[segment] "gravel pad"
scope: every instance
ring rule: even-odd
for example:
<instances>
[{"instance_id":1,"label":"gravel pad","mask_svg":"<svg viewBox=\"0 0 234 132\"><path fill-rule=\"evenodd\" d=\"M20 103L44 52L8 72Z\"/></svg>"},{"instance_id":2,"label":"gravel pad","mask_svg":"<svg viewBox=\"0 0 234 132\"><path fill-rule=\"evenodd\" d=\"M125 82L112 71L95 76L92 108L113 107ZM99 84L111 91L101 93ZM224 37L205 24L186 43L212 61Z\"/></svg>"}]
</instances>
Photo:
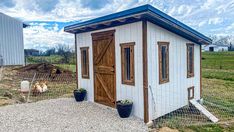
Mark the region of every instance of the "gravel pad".
<instances>
[{"instance_id":1,"label":"gravel pad","mask_svg":"<svg viewBox=\"0 0 234 132\"><path fill-rule=\"evenodd\" d=\"M98 104L89 102L75 102L73 98L59 98L61 99L56 99L40 101L35 103L25 104L10 105L8 106L0 107L0 131L3 132L15 131L18 132L32 132L36 131L45 132L51 131L56 132L64 131L81 132L96 132L102 131L100 132L130 131L137 132L148 131L147 126L143 122L143 121L133 116L125 119L119 118L117 111L115 109Z\"/></svg>"}]
</instances>

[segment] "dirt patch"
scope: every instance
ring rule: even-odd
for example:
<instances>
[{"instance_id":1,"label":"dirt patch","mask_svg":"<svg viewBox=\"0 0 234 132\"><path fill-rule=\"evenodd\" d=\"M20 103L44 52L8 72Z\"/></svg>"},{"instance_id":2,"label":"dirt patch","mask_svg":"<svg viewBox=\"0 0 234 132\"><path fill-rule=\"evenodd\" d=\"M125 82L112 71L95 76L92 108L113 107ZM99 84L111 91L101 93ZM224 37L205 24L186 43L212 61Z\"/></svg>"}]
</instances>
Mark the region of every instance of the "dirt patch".
<instances>
[{"instance_id":1,"label":"dirt patch","mask_svg":"<svg viewBox=\"0 0 234 132\"><path fill-rule=\"evenodd\" d=\"M159 129L159 132L180 132L176 129L173 129L168 127L163 127Z\"/></svg>"},{"instance_id":2,"label":"dirt patch","mask_svg":"<svg viewBox=\"0 0 234 132\"><path fill-rule=\"evenodd\" d=\"M16 102L13 100L8 98L2 97L0 97L0 106L9 105L10 104L14 104Z\"/></svg>"},{"instance_id":3,"label":"dirt patch","mask_svg":"<svg viewBox=\"0 0 234 132\"><path fill-rule=\"evenodd\" d=\"M54 64L45 63L41 63L39 64L30 64L26 66L21 67L13 69L14 70L17 72L16 76L22 80L25 80L32 79L35 74L36 74L36 76L37 80L41 80L45 81L45 79L50 81L65 82L70 81L75 79L75 75L72 71L64 69L58 66L52 65Z\"/></svg>"},{"instance_id":4,"label":"dirt patch","mask_svg":"<svg viewBox=\"0 0 234 132\"><path fill-rule=\"evenodd\" d=\"M72 74L72 72L68 70L66 70L52 64L46 63L41 63L37 64L30 64L22 67L16 68L14 69L17 70L19 72L28 72L39 73L43 73L58 74L64 74L62 73L68 74Z\"/></svg>"}]
</instances>

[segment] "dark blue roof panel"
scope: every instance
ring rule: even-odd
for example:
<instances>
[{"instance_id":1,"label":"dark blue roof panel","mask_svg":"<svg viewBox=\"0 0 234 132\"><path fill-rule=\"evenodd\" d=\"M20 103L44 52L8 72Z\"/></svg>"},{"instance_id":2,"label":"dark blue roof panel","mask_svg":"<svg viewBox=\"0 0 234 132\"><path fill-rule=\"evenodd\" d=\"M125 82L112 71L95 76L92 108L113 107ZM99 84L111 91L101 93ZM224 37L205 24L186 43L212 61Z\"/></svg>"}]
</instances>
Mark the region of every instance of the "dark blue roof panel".
<instances>
[{"instance_id":1,"label":"dark blue roof panel","mask_svg":"<svg viewBox=\"0 0 234 132\"><path fill-rule=\"evenodd\" d=\"M143 20L147 20L164 28L196 43L201 44L208 44L212 42L211 39L200 33L191 28L159 10L150 5L146 4L148 5L145 5L134 8L116 13L97 18L83 22L81 22L71 25L65 27L64 29L66 32L75 33L79 33L91 31L106 28L125 24ZM103 23L111 22L111 24L103 24ZM120 21L120 19L124 19L124 21ZM141 17L136 17L137 15Z\"/></svg>"}]
</instances>

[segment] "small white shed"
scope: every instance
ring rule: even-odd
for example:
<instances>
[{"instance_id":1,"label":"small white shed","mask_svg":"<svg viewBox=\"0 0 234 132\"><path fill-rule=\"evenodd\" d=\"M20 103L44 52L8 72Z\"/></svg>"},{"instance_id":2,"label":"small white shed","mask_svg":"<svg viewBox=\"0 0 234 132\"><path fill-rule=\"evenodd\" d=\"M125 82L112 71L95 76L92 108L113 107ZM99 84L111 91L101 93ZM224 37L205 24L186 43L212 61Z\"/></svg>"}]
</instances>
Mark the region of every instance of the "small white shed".
<instances>
[{"instance_id":1,"label":"small white shed","mask_svg":"<svg viewBox=\"0 0 234 132\"><path fill-rule=\"evenodd\" d=\"M133 100L134 105L132 113L146 122L155 119L187 105L189 99L193 99L199 100L201 97L201 44L211 44L211 39L205 36L171 17L155 8L150 5L146 5L116 13L65 27L64 31L75 34L75 41L77 57L77 72L78 86L88 90L87 100L103 104L111 107L115 107L115 101L123 99L129 99Z\"/></svg>"},{"instance_id":2,"label":"small white shed","mask_svg":"<svg viewBox=\"0 0 234 132\"><path fill-rule=\"evenodd\" d=\"M16 19L6 15L0 12L0 58L2 58L3 65L22 65L25 63L24 58L24 52L23 33L23 27L25 27L27 26L20 21Z\"/></svg>"}]
</instances>

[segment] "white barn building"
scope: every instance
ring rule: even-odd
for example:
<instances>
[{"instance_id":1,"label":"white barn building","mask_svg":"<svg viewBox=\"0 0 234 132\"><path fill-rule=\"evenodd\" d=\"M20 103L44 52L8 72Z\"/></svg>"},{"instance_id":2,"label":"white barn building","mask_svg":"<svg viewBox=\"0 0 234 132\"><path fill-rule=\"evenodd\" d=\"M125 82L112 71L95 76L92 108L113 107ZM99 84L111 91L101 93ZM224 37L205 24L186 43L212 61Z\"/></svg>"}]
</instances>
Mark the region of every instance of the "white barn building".
<instances>
[{"instance_id":1,"label":"white barn building","mask_svg":"<svg viewBox=\"0 0 234 132\"><path fill-rule=\"evenodd\" d=\"M115 101L123 99L131 99L134 104L132 113L146 122L157 118L169 113L182 107L188 105L188 100L193 99L199 100L201 96L201 44L211 44L211 39L205 36L171 17L155 8L150 5L146 5L116 13L65 27L64 31L75 34L75 41L77 56L77 72L78 86L88 90L87 100L103 104L111 107L115 107Z\"/></svg>"},{"instance_id":2,"label":"white barn building","mask_svg":"<svg viewBox=\"0 0 234 132\"><path fill-rule=\"evenodd\" d=\"M217 45L211 44L209 45L204 45L204 51L215 52L219 52L228 51L229 47L228 45Z\"/></svg>"},{"instance_id":3,"label":"white barn building","mask_svg":"<svg viewBox=\"0 0 234 132\"><path fill-rule=\"evenodd\" d=\"M25 27L27 26L20 21L16 19L6 15L2 13L0 13L0 60L3 65L22 65L25 63L24 58L24 52L23 33L23 27Z\"/></svg>"}]
</instances>

